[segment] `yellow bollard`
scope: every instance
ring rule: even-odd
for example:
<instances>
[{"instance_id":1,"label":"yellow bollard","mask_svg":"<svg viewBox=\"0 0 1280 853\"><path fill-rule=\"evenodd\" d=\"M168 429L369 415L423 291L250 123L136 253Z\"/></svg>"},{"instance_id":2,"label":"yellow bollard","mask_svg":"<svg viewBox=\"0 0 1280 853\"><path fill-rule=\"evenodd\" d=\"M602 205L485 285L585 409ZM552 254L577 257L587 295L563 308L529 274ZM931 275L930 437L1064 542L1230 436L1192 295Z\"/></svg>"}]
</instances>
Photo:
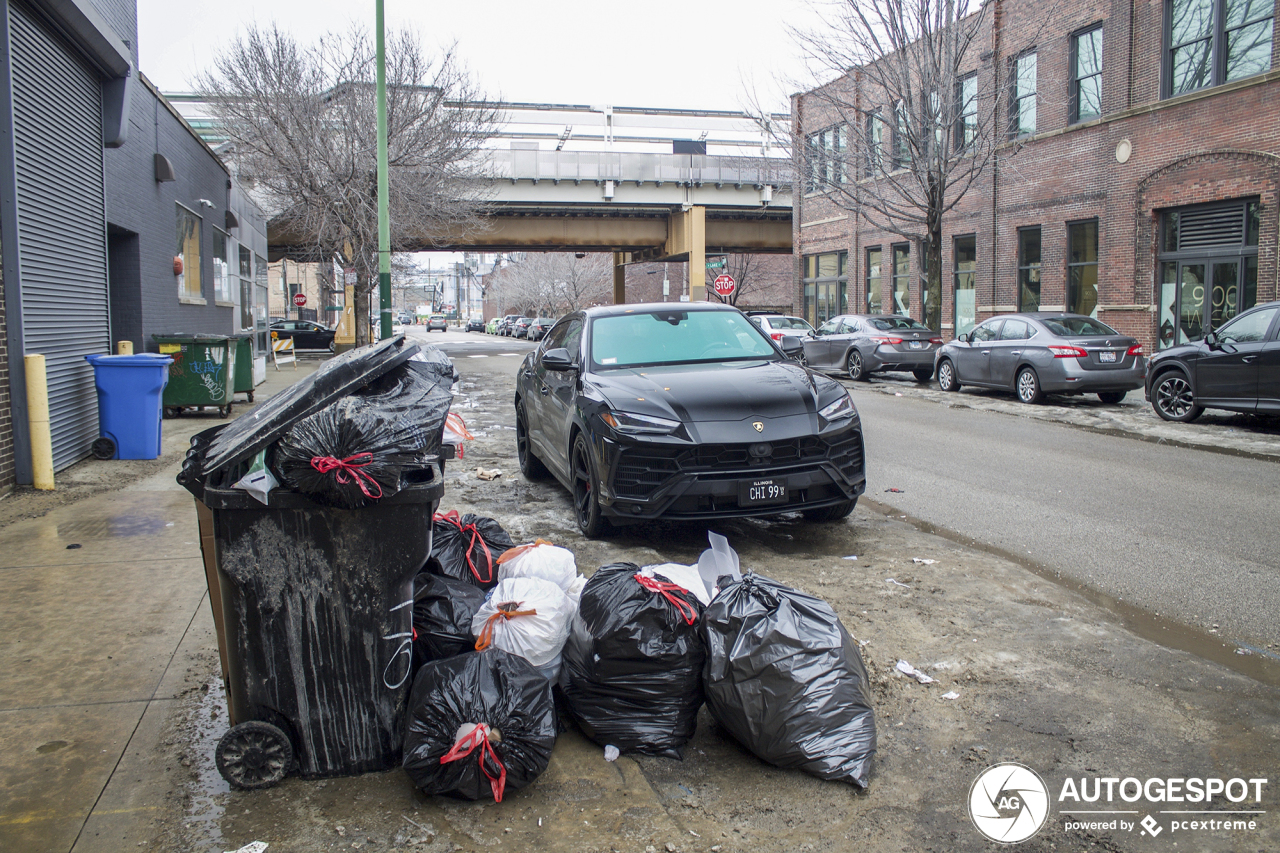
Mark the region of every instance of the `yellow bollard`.
<instances>
[{"instance_id":1,"label":"yellow bollard","mask_svg":"<svg viewBox=\"0 0 1280 853\"><path fill-rule=\"evenodd\" d=\"M33 477L33 484L36 489L51 490L55 489L54 478L45 357L39 354L24 357L27 392L27 401Z\"/></svg>"},{"instance_id":2,"label":"yellow bollard","mask_svg":"<svg viewBox=\"0 0 1280 853\"><path fill-rule=\"evenodd\" d=\"M117 342L117 355L130 355L134 354L133 347L133 342L130 340L121 340Z\"/></svg>"}]
</instances>

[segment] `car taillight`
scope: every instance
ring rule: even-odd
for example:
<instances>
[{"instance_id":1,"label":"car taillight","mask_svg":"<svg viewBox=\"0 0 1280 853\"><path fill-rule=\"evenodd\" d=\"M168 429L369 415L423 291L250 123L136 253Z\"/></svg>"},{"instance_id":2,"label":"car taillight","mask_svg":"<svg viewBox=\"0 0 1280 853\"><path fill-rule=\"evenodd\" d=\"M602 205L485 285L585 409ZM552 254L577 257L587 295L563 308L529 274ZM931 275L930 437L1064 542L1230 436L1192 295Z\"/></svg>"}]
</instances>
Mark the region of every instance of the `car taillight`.
<instances>
[{"instance_id":1,"label":"car taillight","mask_svg":"<svg viewBox=\"0 0 1280 853\"><path fill-rule=\"evenodd\" d=\"M776 341L780 341L785 335L781 332L771 332L770 336L772 340Z\"/></svg>"},{"instance_id":2,"label":"car taillight","mask_svg":"<svg viewBox=\"0 0 1280 853\"><path fill-rule=\"evenodd\" d=\"M876 336L871 338L871 341L880 344L898 345L904 341L900 338L881 336Z\"/></svg>"},{"instance_id":3,"label":"car taillight","mask_svg":"<svg viewBox=\"0 0 1280 853\"><path fill-rule=\"evenodd\" d=\"M1143 356L1144 354L1143 348L1141 344L1136 344L1129 348L1126 354L1128 356Z\"/></svg>"},{"instance_id":4,"label":"car taillight","mask_svg":"<svg viewBox=\"0 0 1280 853\"><path fill-rule=\"evenodd\" d=\"M929 340L929 343L934 344L940 345L944 343L942 338L938 337L934 337Z\"/></svg>"},{"instance_id":5,"label":"car taillight","mask_svg":"<svg viewBox=\"0 0 1280 853\"><path fill-rule=\"evenodd\" d=\"M1051 345L1047 348L1053 353L1055 358L1088 358L1088 353L1083 349L1078 347L1066 345Z\"/></svg>"}]
</instances>

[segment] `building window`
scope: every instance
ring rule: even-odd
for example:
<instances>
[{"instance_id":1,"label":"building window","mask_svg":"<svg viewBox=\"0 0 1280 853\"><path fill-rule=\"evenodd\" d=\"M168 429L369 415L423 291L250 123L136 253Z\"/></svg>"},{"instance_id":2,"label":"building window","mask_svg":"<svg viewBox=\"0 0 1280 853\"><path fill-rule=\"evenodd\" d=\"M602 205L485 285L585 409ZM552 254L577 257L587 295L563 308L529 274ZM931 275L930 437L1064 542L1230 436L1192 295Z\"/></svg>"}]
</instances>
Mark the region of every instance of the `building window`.
<instances>
[{"instance_id":1,"label":"building window","mask_svg":"<svg viewBox=\"0 0 1280 853\"><path fill-rule=\"evenodd\" d=\"M1159 344L1161 348L1196 340L1256 304L1260 214L1257 199L1169 210L1163 213L1160 246Z\"/></svg>"},{"instance_id":2,"label":"building window","mask_svg":"<svg viewBox=\"0 0 1280 853\"><path fill-rule=\"evenodd\" d=\"M228 253L229 245L228 235L216 227L213 230L212 256L214 287L214 298L216 302L228 303L232 301L231 291L229 257Z\"/></svg>"},{"instance_id":3,"label":"building window","mask_svg":"<svg viewBox=\"0 0 1280 853\"><path fill-rule=\"evenodd\" d=\"M804 311L806 319L815 327L835 316L847 312L847 252L817 254L804 257Z\"/></svg>"},{"instance_id":4,"label":"building window","mask_svg":"<svg viewBox=\"0 0 1280 853\"><path fill-rule=\"evenodd\" d=\"M1098 220L1068 224L1069 237L1067 273L1067 311L1074 313L1096 317L1098 304Z\"/></svg>"},{"instance_id":5,"label":"building window","mask_svg":"<svg viewBox=\"0 0 1280 853\"><path fill-rule=\"evenodd\" d=\"M955 332L957 336L971 331L976 324L976 291L975 287L976 267L976 238L972 235L954 238L954 304Z\"/></svg>"},{"instance_id":6,"label":"building window","mask_svg":"<svg viewBox=\"0 0 1280 853\"><path fill-rule=\"evenodd\" d=\"M242 245L238 247L238 267L240 287L240 327L242 331L248 331L254 328L254 319L253 308L254 304L252 254L249 248Z\"/></svg>"},{"instance_id":7,"label":"building window","mask_svg":"<svg viewBox=\"0 0 1280 853\"><path fill-rule=\"evenodd\" d=\"M1167 42L1169 46L1166 58L1169 97L1243 78L1269 70L1271 65L1274 13L1274 0L1166 0Z\"/></svg>"},{"instance_id":8,"label":"building window","mask_svg":"<svg viewBox=\"0 0 1280 853\"><path fill-rule=\"evenodd\" d=\"M1101 95L1102 91L1103 27L1099 25L1089 30L1075 35L1071 38L1071 81L1070 98L1071 122L1079 122L1100 116L1102 111Z\"/></svg>"},{"instance_id":9,"label":"building window","mask_svg":"<svg viewBox=\"0 0 1280 853\"><path fill-rule=\"evenodd\" d=\"M867 168L867 177L873 177L883 171L884 161L885 129L885 122L878 111L867 115L866 122L866 141L868 157Z\"/></svg>"},{"instance_id":10,"label":"building window","mask_svg":"<svg viewBox=\"0 0 1280 853\"><path fill-rule=\"evenodd\" d=\"M1010 136L1017 136L1034 133L1036 129L1037 73L1037 54L1033 50L1013 59L1011 69L1012 79L1010 113Z\"/></svg>"},{"instance_id":11,"label":"building window","mask_svg":"<svg viewBox=\"0 0 1280 853\"><path fill-rule=\"evenodd\" d=\"M883 307L882 262L882 252L879 246L867 249L866 256L866 280L867 314L881 314Z\"/></svg>"},{"instance_id":12,"label":"building window","mask_svg":"<svg viewBox=\"0 0 1280 853\"><path fill-rule=\"evenodd\" d=\"M201 244L202 222L201 217L181 205L177 205L177 246L176 255L180 261L182 271L177 275L179 296L192 299L202 299L201 268Z\"/></svg>"},{"instance_id":13,"label":"building window","mask_svg":"<svg viewBox=\"0 0 1280 853\"><path fill-rule=\"evenodd\" d=\"M912 161L909 131L909 115L904 101L899 101L894 105L895 123L893 138L893 169L901 169L909 167Z\"/></svg>"},{"instance_id":14,"label":"building window","mask_svg":"<svg viewBox=\"0 0 1280 853\"><path fill-rule=\"evenodd\" d=\"M806 149L809 160L808 178L806 188L807 192L819 192L828 187L846 182L845 152L847 145L847 132L844 125L831 127L810 135L806 139Z\"/></svg>"},{"instance_id":15,"label":"building window","mask_svg":"<svg viewBox=\"0 0 1280 853\"><path fill-rule=\"evenodd\" d=\"M892 247L892 306L889 312L906 316L910 316L910 259L909 244L897 244Z\"/></svg>"},{"instance_id":16,"label":"building window","mask_svg":"<svg viewBox=\"0 0 1280 853\"><path fill-rule=\"evenodd\" d=\"M975 72L962 78L957 82L957 125L955 131L956 146L957 150L966 149L972 145L976 139L977 133L977 76Z\"/></svg>"},{"instance_id":17,"label":"building window","mask_svg":"<svg viewBox=\"0 0 1280 853\"><path fill-rule=\"evenodd\" d=\"M1018 306L1020 311L1040 311L1041 298L1041 227L1018 228Z\"/></svg>"}]
</instances>

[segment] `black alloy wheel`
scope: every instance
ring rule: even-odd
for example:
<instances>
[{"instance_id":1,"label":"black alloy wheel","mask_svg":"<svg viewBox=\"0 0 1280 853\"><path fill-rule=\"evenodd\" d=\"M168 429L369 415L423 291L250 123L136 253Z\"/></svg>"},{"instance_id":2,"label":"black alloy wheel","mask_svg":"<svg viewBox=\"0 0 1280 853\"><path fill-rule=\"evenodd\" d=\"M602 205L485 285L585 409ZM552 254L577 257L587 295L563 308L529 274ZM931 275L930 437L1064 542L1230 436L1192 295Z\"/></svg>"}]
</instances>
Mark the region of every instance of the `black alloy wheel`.
<instances>
[{"instance_id":1,"label":"black alloy wheel","mask_svg":"<svg viewBox=\"0 0 1280 853\"><path fill-rule=\"evenodd\" d=\"M516 401L516 436L518 459L521 471L526 478L535 481L545 479L549 472L545 466L532 451L529 438L526 413L523 401Z\"/></svg>"},{"instance_id":2,"label":"black alloy wheel","mask_svg":"<svg viewBox=\"0 0 1280 853\"><path fill-rule=\"evenodd\" d=\"M925 370L921 369L912 371L913 376L917 382L928 382L933 376L933 369Z\"/></svg>"},{"instance_id":3,"label":"black alloy wheel","mask_svg":"<svg viewBox=\"0 0 1280 853\"><path fill-rule=\"evenodd\" d=\"M220 740L215 751L215 763L220 773L233 788L249 790L271 787L281 781L291 768L294 758L292 743L284 732L274 725L261 721L249 721L232 727Z\"/></svg>"},{"instance_id":4,"label":"black alloy wheel","mask_svg":"<svg viewBox=\"0 0 1280 853\"><path fill-rule=\"evenodd\" d=\"M953 363L948 359L944 359L938 364L937 371L937 376L940 389L945 392L954 392L959 390L961 386L957 379Z\"/></svg>"},{"instance_id":5,"label":"black alloy wheel","mask_svg":"<svg viewBox=\"0 0 1280 853\"><path fill-rule=\"evenodd\" d=\"M850 379L854 381L864 380L868 378L865 374L862 355L857 348L853 348L848 352L846 366Z\"/></svg>"},{"instance_id":6,"label":"black alloy wheel","mask_svg":"<svg viewBox=\"0 0 1280 853\"><path fill-rule=\"evenodd\" d=\"M857 498L831 506L808 510L804 510L802 514L806 521L815 522L829 522L841 520L850 515L856 506Z\"/></svg>"},{"instance_id":7,"label":"black alloy wheel","mask_svg":"<svg viewBox=\"0 0 1280 853\"><path fill-rule=\"evenodd\" d=\"M598 481L590 449L584 436L580 433L575 440L571 456L572 486L572 495L577 523L584 536L591 539L600 538L609 530L611 525L601 512L596 485Z\"/></svg>"},{"instance_id":8,"label":"black alloy wheel","mask_svg":"<svg viewBox=\"0 0 1280 853\"><path fill-rule=\"evenodd\" d=\"M1190 384L1185 375L1177 370L1171 370L1161 376L1155 385L1152 397L1152 405L1158 415L1166 421L1188 423L1198 418L1203 411L1203 407L1196 405Z\"/></svg>"},{"instance_id":9,"label":"black alloy wheel","mask_svg":"<svg viewBox=\"0 0 1280 853\"><path fill-rule=\"evenodd\" d=\"M1119 404L1123 399L1127 392L1117 391L1109 392L1098 392L1097 396L1102 403L1112 405Z\"/></svg>"},{"instance_id":10,"label":"black alloy wheel","mask_svg":"<svg viewBox=\"0 0 1280 853\"><path fill-rule=\"evenodd\" d=\"M1032 367L1024 367L1017 373L1016 384L1017 397L1025 404L1035 404L1043 401L1043 394L1040 387L1037 375Z\"/></svg>"}]
</instances>

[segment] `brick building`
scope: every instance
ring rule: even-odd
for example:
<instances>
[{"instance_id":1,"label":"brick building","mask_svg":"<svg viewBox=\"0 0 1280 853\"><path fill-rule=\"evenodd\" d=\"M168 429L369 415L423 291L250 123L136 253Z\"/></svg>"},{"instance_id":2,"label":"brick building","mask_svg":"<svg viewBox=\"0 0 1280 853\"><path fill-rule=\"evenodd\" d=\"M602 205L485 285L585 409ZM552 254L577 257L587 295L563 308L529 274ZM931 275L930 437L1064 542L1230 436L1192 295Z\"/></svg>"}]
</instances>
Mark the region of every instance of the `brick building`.
<instances>
[{"instance_id":1,"label":"brick building","mask_svg":"<svg viewBox=\"0 0 1280 853\"><path fill-rule=\"evenodd\" d=\"M812 323L846 311L903 310L954 337L995 312L1068 309L1093 316L1157 349L1197 337L1254 304L1278 298L1277 233L1280 210L1280 72L1276 69L1275 0L1075 0L1049 7L1026 0L989 0L978 42L957 75L955 98L975 89L978 103L989 98L1001 138L980 178L943 221L941 305L931 312L924 286L924 241L876 230L853 205L837 204L830 171L797 190L793 223L799 280L796 300ZM792 100L797 153L820 145L841 153L850 134L867 143L875 122L866 119L884 108L858 70ZM857 125L847 112L837 120L829 105L831 87L839 87L859 109ZM848 162L833 180L868 180L863 163Z\"/></svg>"}]
</instances>

